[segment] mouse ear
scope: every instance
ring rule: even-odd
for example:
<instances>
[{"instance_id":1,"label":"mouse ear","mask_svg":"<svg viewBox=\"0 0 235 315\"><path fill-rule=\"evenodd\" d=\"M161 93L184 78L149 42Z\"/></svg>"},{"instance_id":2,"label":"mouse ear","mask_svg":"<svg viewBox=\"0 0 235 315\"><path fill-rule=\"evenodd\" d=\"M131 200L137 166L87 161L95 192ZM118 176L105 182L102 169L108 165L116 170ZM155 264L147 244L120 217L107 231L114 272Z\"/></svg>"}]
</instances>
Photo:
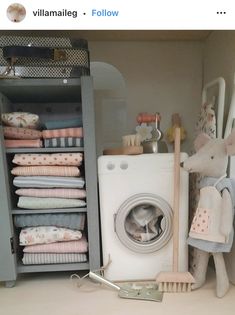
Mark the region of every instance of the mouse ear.
<instances>
[{"instance_id":1,"label":"mouse ear","mask_svg":"<svg viewBox=\"0 0 235 315\"><path fill-rule=\"evenodd\" d=\"M226 151L229 156L231 155L235 155L235 128L234 128L229 136L225 139Z\"/></svg>"},{"instance_id":2,"label":"mouse ear","mask_svg":"<svg viewBox=\"0 0 235 315\"><path fill-rule=\"evenodd\" d=\"M201 147L202 147L210 140L212 139L205 133L200 133L202 134L199 134L196 138L194 142L194 147L197 152Z\"/></svg>"}]
</instances>

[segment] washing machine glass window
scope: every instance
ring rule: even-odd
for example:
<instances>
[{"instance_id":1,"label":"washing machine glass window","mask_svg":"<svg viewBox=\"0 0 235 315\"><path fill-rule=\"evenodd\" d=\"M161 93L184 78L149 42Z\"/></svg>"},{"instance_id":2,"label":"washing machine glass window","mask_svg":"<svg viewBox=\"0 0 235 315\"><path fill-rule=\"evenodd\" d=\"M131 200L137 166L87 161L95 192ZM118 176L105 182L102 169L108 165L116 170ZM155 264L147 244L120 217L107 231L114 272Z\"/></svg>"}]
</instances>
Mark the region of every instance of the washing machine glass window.
<instances>
[{"instance_id":1,"label":"washing machine glass window","mask_svg":"<svg viewBox=\"0 0 235 315\"><path fill-rule=\"evenodd\" d=\"M115 216L115 230L120 241L128 248L135 252L142 253L150 253L158 250L167 244L172 235L172 210L169 204L161 197L153 194L139 194L129 197L120 207Z\"/></svg>"},{"instance_id":2,"label":"washing machine glass window","mask_svg":"<svg viewBox=\"0 0 235 315\"><path fill-rule=\"evenodd\" d=\"M165 218L164 214L159 207L156 207L150 204L142 204L133 208L129 213L126 218L125 223L125 229L130 238L135 241L141 243L149 242L154 241L159 238L165 228Z\"/></svg>"}]
</instances>

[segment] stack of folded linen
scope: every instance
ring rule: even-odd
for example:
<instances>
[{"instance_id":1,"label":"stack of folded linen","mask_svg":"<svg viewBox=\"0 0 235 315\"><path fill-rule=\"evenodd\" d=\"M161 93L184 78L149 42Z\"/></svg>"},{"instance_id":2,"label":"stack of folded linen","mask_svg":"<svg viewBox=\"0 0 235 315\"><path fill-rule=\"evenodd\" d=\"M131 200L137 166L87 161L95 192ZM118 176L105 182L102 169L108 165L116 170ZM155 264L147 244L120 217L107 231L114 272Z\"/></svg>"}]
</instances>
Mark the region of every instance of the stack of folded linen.
<instances>
[{"instance_id":1,"label":"stack of folded linen","mask_svg":"<svg viewBox=\"0 0 235 315\"><path fill-rule=\"evenodd\" d=\"M25 147L23 148L32 147L36 148L44 146L41 140L42 136L41 130L37 130L39 123L39 116L34 114L28 113L17 112L13 112L9 113L2 114L1 118L4 125L3 132L5 140L5 146L8 148L16 148Z\"/></svg>"},{"instance_id":2,"label":"stack of folded linen","mask_svg":"<svg viewBox=\"0 0 235 315\"><path fill-rule=\"evenodd\" d=\"M62 129L44 130L42 132L42 136L44 140L44 146L47 147L79 147L83 145L83 130L82 126L77 128L66 128Z\"/></svg>"},{"instance_id":3,"label":"stack of folded linen","mask_svg":"<svg viewBox=\"0 0 235 315\"><path fill-rule=\"evenodd\" d=\"M57 119L44 121L45 130L43 132L44 143L45 147L78 147L83 146L83 140L82 119L82 115L77 115L79 116L68 119L62 119L64 120Z\"/></svg>"},{"instance_id":4,"label":"stack of folded linen","mask_svg":"<svg viewBox=\"0 0 235 315\"><path fill-rule=\"evenodd\" d=\"M15 154L12 162L18 165L12 169L11 173L16 176L13 180L14 186L19 187L16 191L16 194L20 196L17 205L19 208L30 209L44 209L65 208L82 207L86 205L84 198L86 197L86 193L84 189L85 181L80 175L80 169L77 167L81 165L83 157L82 153L54 153L52 154Z\"/></svg>"},{"instance_id":5,"label":"stack of folded linen","mask_svg":"<svg viewBox=\"0 0 235 315\"><path fill-rule=\"evenodd\" d=\"M87 260L88 243L85 237L80 230L75 230L68 228L59 227L55 226L39 226L35 227L30 227L22 228L20 232L19 239L20 246L24 246L23 251L23 257L22 261L24 265L41 264L50 264L69 263L73 263L86 262Z\"/></svg>"},{"instance_id":6,"label":"stack of folded linen","mask_svg":"<svg viewBox=\"0 0 235 315\"><path fill-rule=\"evenodd\" d=\"M86 254L88 250L88 244L84 232L86 213L57 213L53 214L49 213L50 214L24 214L14 216L14 224L16 227L21 229L20 236L20 245L25 246L23 249L23 264L41 264L58 263L81 262L87 261L87 258ZM41 242L45 242L42 245Z\"/></svg>"}]
</instances>

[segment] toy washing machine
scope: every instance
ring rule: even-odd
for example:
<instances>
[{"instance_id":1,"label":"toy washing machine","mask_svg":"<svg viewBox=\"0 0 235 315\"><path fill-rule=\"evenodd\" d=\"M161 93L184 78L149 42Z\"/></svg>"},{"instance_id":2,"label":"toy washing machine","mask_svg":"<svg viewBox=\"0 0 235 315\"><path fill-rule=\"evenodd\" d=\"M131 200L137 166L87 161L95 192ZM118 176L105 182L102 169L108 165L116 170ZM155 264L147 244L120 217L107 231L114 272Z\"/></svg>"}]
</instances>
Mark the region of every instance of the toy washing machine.
<instances>
[{"instance_id":1,"label":"toy washing machine","mask_svg":"<svg viewBox=\"0 0 235 315\"><path fill-rule=\"evenodd\" d=\"M98 158L98 170L100 206L103 260L103 265L109 264L105 270L105 277L113 281L142 280L154 279L159 271L172 271L173 247L172 235L173 229L173 211L172 207L173 201L174 169L174 153L159 153L161 154L123 155L108 155ZM180 199L179 222L179 271L188 271L188 248L186 242L188 234L188 173L181 168L180 179ZM181 153L181 162L187 158L187 153Z\"/></svg>"}]
</instances>

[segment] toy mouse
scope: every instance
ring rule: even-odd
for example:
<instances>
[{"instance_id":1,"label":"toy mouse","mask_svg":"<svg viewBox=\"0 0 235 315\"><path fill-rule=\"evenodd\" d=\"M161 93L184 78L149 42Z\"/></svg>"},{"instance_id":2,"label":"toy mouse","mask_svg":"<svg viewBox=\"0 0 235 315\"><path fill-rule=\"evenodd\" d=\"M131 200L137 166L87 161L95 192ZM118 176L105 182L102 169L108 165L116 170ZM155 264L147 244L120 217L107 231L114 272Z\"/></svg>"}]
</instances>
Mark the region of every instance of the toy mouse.
<instances>
[{"instance_id":1,"label":"toy mouse","mask_svg":"<svg viewBox=\"0 0 235 315\"><path fill-rule=\"evenodd\" d=\"M225 139L212 139L205 133L198 135L194 143L196 153L181 163L181 166L190 173L195 172L200 173L203 177L200 183L200 196L197 208L191 226L189 233L188 244L198 249L199 253L198 260L194 273L195 282L192 286L192 290L199 288L205 283L207 267L210 255L212 255L214 260L216 275L216 293L217 297L223 297L227 292L229 288L229 282L223 255L223 253L230 252L233 241L233 221L235 198L234 200L235 185L234 181L226 177L226 173L228 162L228 156L235 155L235 128L230 135Z\"/></svg>"}]
</instances>

